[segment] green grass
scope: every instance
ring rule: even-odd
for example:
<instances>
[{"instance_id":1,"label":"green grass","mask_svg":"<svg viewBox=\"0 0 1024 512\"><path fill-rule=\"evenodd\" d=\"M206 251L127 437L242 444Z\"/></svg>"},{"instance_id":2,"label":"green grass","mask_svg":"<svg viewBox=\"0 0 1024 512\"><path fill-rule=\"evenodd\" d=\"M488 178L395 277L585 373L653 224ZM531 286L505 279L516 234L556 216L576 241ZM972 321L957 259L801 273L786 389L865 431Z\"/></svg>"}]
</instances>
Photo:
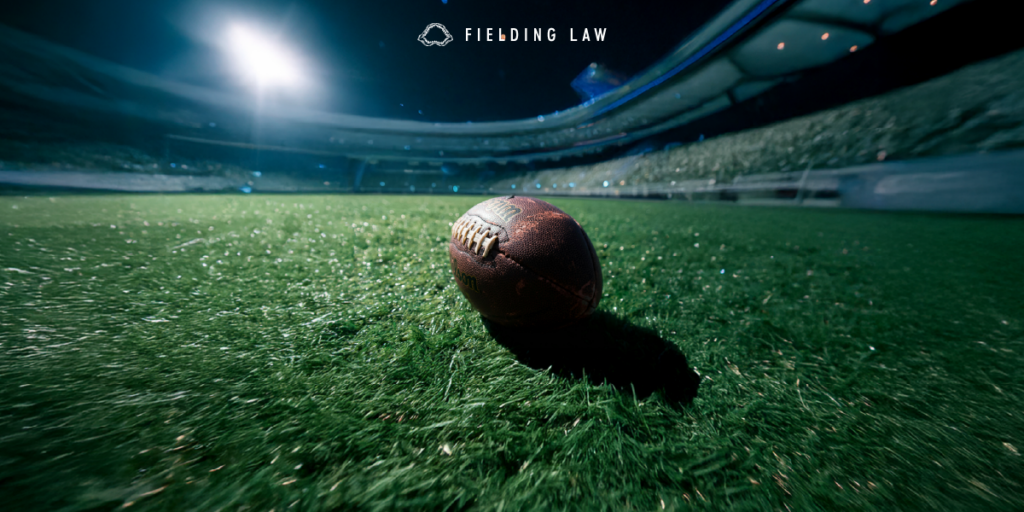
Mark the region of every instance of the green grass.
<instances>
[{"instance_id":1,"label":"green grass","mask_svg":"<svg viewBox=\"0 0 1024 512\"><path fill-rule=\"evenodd\" d=\"M599 252L606 283L598 320L609 333L605 341L569 340L573 349L554 358L533 357L496 342L453 284L446 255L450 223L483 197L293 196L64 196L0 199L0 500L8 510L307 510L341 509L594 510L719 510L1024 509L1024 377L1023 219L690 205L673 202L554 200L584 225ZM672 384L672 368L617 368L653 360L644 351L666 341L679 349L703 378L695 400L678 402L650 383ZM623 364L624 345L634 339L638 355Z\"/></svg>"}]
</instances>

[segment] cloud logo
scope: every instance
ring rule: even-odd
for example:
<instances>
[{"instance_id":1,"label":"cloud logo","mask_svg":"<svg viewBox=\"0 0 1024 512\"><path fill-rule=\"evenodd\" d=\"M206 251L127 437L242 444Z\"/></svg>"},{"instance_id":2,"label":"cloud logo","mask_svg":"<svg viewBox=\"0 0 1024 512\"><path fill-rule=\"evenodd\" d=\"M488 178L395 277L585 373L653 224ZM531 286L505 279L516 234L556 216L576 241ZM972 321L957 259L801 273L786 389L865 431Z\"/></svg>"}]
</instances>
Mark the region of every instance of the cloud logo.
<instances>
[{"instance_id":1,"label":"cloud logo","mask_svg":"<svg viewBox=\"0 0 1024 512\"><path fill-rule=\"evenodd\" d=\"M444 46L451 42L454 38L442 24L438 23L431 23L426 28L417 38L424 46ZM444 33L444 39L443 41L428 39L428 34L433 28L438 28Z\"/></svg>"}]
</instances>

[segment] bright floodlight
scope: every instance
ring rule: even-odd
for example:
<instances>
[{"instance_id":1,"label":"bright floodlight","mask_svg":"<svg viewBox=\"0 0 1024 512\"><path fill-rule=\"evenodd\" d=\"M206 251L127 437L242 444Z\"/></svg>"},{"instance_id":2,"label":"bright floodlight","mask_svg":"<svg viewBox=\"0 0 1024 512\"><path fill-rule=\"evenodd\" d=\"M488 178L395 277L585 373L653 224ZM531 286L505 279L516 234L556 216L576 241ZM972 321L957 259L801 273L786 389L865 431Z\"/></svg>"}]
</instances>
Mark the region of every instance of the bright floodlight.
<instances>
[{"instance_id":1,"label":"bright floodlight","mask_svg":"<svg viewBox=\"0 0 1024 512\"><path fill-rule=\"evenodd\" d=\"M303 84L302 72L297 58L268 37L257 33L248 28L236 25L229 28L227 48L235 60L237 68L247 79L252 81L261 89L271 87L297 87Z\"/></svg>"}]
</instances>

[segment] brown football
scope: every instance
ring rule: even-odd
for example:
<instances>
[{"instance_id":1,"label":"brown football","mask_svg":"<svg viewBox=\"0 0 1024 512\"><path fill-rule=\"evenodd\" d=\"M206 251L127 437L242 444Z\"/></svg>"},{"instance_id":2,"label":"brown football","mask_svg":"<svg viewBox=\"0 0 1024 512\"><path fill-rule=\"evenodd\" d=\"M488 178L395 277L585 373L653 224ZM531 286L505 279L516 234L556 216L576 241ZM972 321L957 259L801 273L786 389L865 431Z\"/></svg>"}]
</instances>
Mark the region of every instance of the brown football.
<instances>
[{"instance_id":1,"label":"brown football","mask_svg":"<svg viewBox=\"0 0 1024 512\"><path fill-rule=\"evenodd\" d=\"M579 223L570 216L549 203L529 197L506 196L485 201L473 207L454 223L449 248L452 270L459 288L475 309L485 318L499 324L510 326L564 326L587 317L596 309L602 293L602 280L599 262L594 247Z\"/></svg>"}]
</instances>

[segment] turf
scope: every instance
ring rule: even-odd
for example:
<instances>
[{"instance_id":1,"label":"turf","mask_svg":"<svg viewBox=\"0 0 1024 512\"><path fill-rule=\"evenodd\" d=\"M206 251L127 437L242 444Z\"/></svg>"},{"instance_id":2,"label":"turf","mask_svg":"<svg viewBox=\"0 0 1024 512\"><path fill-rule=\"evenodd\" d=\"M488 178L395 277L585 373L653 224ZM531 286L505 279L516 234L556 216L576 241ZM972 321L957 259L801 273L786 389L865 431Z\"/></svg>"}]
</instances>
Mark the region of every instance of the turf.
<instances>
[{"instance_id":1,"label":"turf","mask_svg":"<svg viewBox=\"0 0 1024 512\"><path fill-rule=\"evenodd\" d=\"M606 284L599 314L566 349L539 353L494 337L453 285L446 254L451 222L482 197L302 196L67 196L0 198L0 501L11 510L426 510L817 510L1024 510L1022 378L1024 218L689 205L676 202L553 200L582 223L598 249ZM695 399L672 389L686 375L681 356L702 377ZM657 357L659 345L673 348L675 368Z\"/></svg>"}]
</instances>

